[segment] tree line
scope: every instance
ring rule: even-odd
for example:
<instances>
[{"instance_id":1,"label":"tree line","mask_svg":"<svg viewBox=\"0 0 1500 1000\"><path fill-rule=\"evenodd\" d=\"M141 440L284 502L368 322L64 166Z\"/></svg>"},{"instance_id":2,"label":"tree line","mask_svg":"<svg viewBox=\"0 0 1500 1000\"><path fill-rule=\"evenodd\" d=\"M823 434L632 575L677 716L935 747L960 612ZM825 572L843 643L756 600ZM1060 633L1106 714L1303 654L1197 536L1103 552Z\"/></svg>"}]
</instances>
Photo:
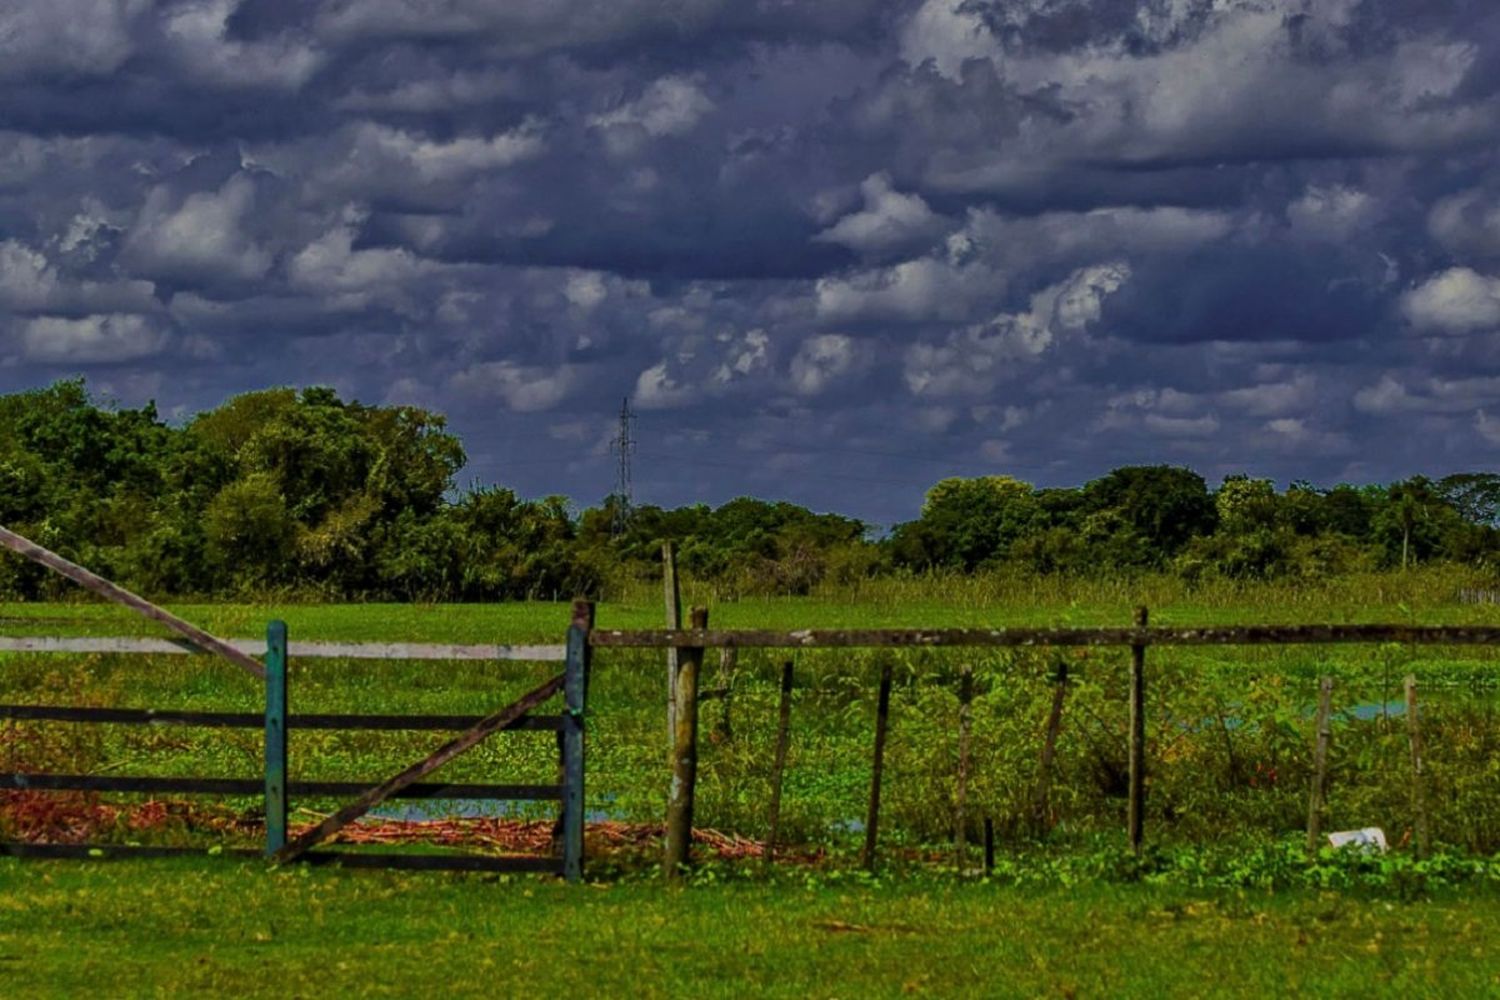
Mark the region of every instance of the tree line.
<instances>
[{"instance_id":1,"label":"tree line","mask_svg":"<svg viewBox=\"0 0 1500 1000\"><path fill-rule=\"evenodd\" d=\"M617 497L580 510L560 495L527 500L500 486L454 487L467 455L442 415L414 407L346 403L331 388L277 388L242 394L177 426L163 420L152 403L135 410L99 404L79 378L0 398L0 522L133 589L155 596L202 597L294 593L327 598L480 601L607 593L613 586L658 574L661 541L674 540L683 570L739 593L792 594L887 574L999 571L1082 575L1149 571L1243 579L1310 578L1439 560L1491 567L1500 555L1500 475L1478 472L1376 485L1318 487L1299 481L1280 491L1267 479L1232 475L1212 490L1195 471L1171 466L1122 467L1081 486L1039 488L1007 476L944 479L929 489L918 517L878 536L859 519L745 497L718 506L636 507L617 531ZM0 561L0 596L27 599L60 596L66 588L39 568L15 559Z\"/></svg>"}]
</instances>

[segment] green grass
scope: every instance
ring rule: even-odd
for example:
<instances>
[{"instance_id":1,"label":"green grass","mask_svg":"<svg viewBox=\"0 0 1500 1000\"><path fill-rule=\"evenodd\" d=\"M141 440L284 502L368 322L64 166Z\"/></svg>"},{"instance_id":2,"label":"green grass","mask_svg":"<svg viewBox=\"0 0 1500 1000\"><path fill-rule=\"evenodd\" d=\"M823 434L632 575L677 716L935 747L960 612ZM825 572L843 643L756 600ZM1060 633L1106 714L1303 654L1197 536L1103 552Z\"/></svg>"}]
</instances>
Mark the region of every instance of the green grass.
<instances>
[{"instance_id":1,"label":"green grass","mask_svg":"<svg viewBox=\"0 0 1500 1000\"><path fill-rule=\"evenodd\" d=\"M731 628L1020 626L1025 625L1129 625L1135 605L1148 604L1155 624L1185 626L1207 624L1403 622L1430 624L1494 623L1500 615L1500 607L1456 603L1459 587L1486 585L1462 568L1435 565L1406 573L1365 574L1298 584L1213 582L1194 586L1172 577L1107 580L992 576L877 580L820 591L808 597L734 597L706 584L686 583L683 603L709 606L713 627ZM200 604L168 602L168 607L190 621L226 636L260 636L270 618L288 621L293 639L430 641L435 642L559 642L570 617L566 602L521 602L479 605L331 604L270 602ZM8 634L157 635L164 630L123 609L86 600L75 603L0 603L0 630ZM659 586L642 581L598 607L598 625L607 628L650 628L663 623Z\"/></svg>"},{"instance_id":2,"label":"green grass","mask_svg":"<svg viewBox=\"0 0 1500 1000\"><path fill-rule=\"evenodd\" d=\"M624 880L574 889L545 879L295 869L278 873L224 859L91 863L0 861L0 995L356 992L392 995L569 991L580 995L1003 996L1375 994L1480 996L1500 993L1500 963L1489 946L1500 927L1500 882L1492 876L1447 881L1418 903L1396 899L1417 868L1401 850L1380 893L1334 866L1309 864L1294 847L1306 806L1310 692L1319 673L1338 676L1329 828L1384 824L1395 840L1410 824L1404 726L1352 717L1351 706L1396 697L1404 672L1421 677L1436 840L1492 869L1500 804L1500 731L1492 686L1498 651L1355 646L1275 649L1168 648L1150 651L1148 833L1160 870L1133 873L1119 850L1125 805L1099 768L1123 760L1125 650L1067 654L1074 677L1052 791L1059 826L1044 849L1031 844L1015 823L1028 812L1054 654L1022 650L800 651L782 829L791 839L832 852L819 869L784 868L770 886L737 880L672 893L647 880L651 859L594 857L594 870ZM1186 588L1176 581L888 581L807 598L735 600L691 587L685 601L709 604L715 627L1124 624L1141 601L1159 624L1356 621L1495 622L1500 609L1456 605L1453 574L1438 570L1305 586ZM249 604L173 606L184 617L225 636L254 636L280 616L295 639L558 643L569 616L564 603L440 606ZM0 655L0 701L259 711L260 687L230 666L202 657ZM612 649L598 652L590 697L588 805L631 820L659 819L666 789L662 654ZM261 772L259 732L0 723L0 769L255 776ZM293 661L292 711L487 712L556 669L544 664ZM711 739L721 706L704 707L698 822L755 837L762 834L781 651L741 651L729 740ZM1008 884L968 884L915 859L950 836L956 753L956 667L963 658L977 667L969 815L997 817ZM293 777L378 780L438 743L438 734L292 732ZM839 826L864 812L876 673L882 654L897 658L882 824L891 880L879 885L848 875L859 836ZM70 604L0 604L0 634L161 635L161 630L115 607ZM552 781L556 753L545 734L507 734L443 769L449 780ZM603 628L659 625L659 592L645 585L598 610ZM207 844L213 836L176 828L110 838ZM710 654L704 682L717 684L718 656ZM1202 886L1281 885L1271 891Z\"/></svg>"},{"instance_id":3,"label":"green grass","mask_svg":"<svg viewBox=\"0 0 1500 1000\"><path fill-rule=\"evenodd\" d=\"M1483 996L1500 992L1500 961L1492 947L1500 921L1500 897L1488 891L1410 903L1336 893L1207 892L1136 885L1041 891L949 882L728 884L675 891L640 882L570 888L549 880L298 869L274 872L226 861L82 863L0 861L0 971L7 997L184 995L475 995L884 997L899 996Z\"/></svg>"}]
</instances>

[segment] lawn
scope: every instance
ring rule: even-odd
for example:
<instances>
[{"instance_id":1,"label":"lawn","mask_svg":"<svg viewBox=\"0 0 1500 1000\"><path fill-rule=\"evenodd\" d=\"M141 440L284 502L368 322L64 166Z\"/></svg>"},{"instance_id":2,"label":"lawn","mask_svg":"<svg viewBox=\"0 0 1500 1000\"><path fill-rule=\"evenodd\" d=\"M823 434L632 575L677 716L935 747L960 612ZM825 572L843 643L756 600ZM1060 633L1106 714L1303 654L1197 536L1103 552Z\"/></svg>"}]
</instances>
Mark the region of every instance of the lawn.
<instances>
[{"instance_id":1,"label":"lawn","mask_svg":"<svg viewBox=\"0 0 1500 1000\"><path fill-rule=\"evenodd\" d=\"M1125 649L1055 654L1020 650L800 651L782 822L791 855L822 855L817 866L783 865L772 885L739 879L669 891L651 879L654 855L592 858L599 882L573 888L545 879L264 867L223 859L79 863L0 860L0 972L5 996L209 992L309 996L333 990L388 995L570 991L583 995L1004 996L1369 994L1484 995L1500 992L1500 963L1487 949L1500 930L1500 882L1492 875L1444 885L1407 902L1389 880L1324 892L1295 847L1306 804L1310 693L1319 673L1339 677L1328 829L1383 824L1396 842L1410 825L1405 726L1359 710L1397 698L1404 672L1422 678L1428 776L1439 847L1491 864L1500 796L1492 651L1387 647L1151 650L1148 696L1148 837L1177 873L1161 885L1090 874L1094 856L1119 860L1124 802L1110 778L1123 762ZM709 603L716 627L1126 624L1137 600L1162 624L1352 621L1493 622L1496 608L1457 605L1445 579L1417 574L1309 588L1187 589L1178 584L885 583L823 598L735 600L690 588L686 601ZM559 642L569 614L565 603L446 606L249 604L175 605L181 615L224 636L259 636L270 618L287 619L295 639L497 642ZM0 655L0 701L259 711L261 689L234 668L205 657ZM639 822L661 817L666 781L661 653L600 650L590 696L589 811ZM4 769L255 777L261 769L259 732L40 723L0 725ZM556 666L293 660L292 711L487 712ZM741 651L728 731L718 702L704 704L698 822L755 838L763 832L781 652ZM977 667L969 817L994 816L1014 884L962 882L939 859L952 830L957 718L956 667L962 658ZM292 732L293 777L378 780L431 747L437 734ZM854 873L867 786L874 684L881 656L895 656L897 668L882 820L888 879L875 885ZM0 604L0 633L160 635L160 630L114 607L72 604ZM450 780L550 781L555 752L544 734L500 735L443 770ZM1069 657L1071 685L1053 782L1053 830L1040 856L1026 831L1056 656ZM601 627L658 626L659 595L645 587L598 609ZM98 838L212 845L221 835L188 825L98 831ZM1246 858L1275 875L1278 891L1201 887L1260 882L1219 878ZM253 845L253 799L224 803L251 818ZM717 684L718 656L710 652L705 683Z\"/></svg>"},{"instance_id":2,"label":"lawn","mask_svg":"<svg viewBox=\"0 0 1500 1000\"><path fill-rule=\"evenodd\" d=\"M872 885L824 879L700 886L676 891L641 881L571 887L546 879L294 869L270 872L255 864L189 859L146 863L18 862L0 859L0 963L7 997L202 993L249 996L570 994L585 996L1050 996L1345 995L1482 996L1500 991L1500 960L1492 948L1500 922L1500 896L1488 891L1405 902L1340 893L1199 891L1132 884L1041 890L919 879Z\"/></svg>"}]
</instances>

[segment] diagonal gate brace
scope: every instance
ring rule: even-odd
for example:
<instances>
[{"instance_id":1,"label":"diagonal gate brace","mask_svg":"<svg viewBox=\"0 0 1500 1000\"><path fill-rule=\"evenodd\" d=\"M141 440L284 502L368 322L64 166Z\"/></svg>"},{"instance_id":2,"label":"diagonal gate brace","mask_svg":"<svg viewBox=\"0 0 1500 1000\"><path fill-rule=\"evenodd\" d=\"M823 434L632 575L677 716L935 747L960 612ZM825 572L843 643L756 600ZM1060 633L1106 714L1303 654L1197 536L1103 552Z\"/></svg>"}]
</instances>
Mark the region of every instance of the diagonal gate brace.
<instances>
[{"instance_id":1,"label":"diagonal gate brace","mask_svg":"<svg viewBox=\"0 0 1500 1000\"><path fill-rule=\"evenodd\" d=\"M445 744L429 756L362 794L356 800L289 842L272 856L272 862L279 864L294 860L368 812L379 804L480 743L491 734L504 728L559 692L564 685L565 675L557 675L507 707L489 716Z\"/></svg>"},{"instance_id":2,"label":"diagonal gate brace","mask_svg":"<svg viewBox=\"0 0 1500 1000\"><path fill-rule=\"evenodd\" d=\"M265 671L262 665L252 657L220 639L142 598L8 529L0 526L0 545L61 575L97 595L126 607L162 624L187 639L194 646L206 652L216 653L257 678L264 680Z\"/></svg>"}]
</instances>

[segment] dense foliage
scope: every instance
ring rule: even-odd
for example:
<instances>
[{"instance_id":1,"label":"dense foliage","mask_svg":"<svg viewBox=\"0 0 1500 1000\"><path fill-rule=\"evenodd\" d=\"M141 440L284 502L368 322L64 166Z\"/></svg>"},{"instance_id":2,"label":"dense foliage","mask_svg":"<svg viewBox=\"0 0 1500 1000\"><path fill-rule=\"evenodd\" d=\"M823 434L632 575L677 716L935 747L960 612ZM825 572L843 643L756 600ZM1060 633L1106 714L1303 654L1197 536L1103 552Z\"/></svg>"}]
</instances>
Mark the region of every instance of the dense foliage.
<instances>
[{"instance_id":1,"label":"dense foliage","mask_svg":"<svg viewBox=\"0 0 1500 1000\"><path fill-rule=\"evenodd\" d=\"M383 407L343 401L329 388L279 388L244 394L177 427L163 421L152 404L135 410L100 406L79 379L0 398L0 522L139 590L158 595L218 595L295 591L326 597L420 600L486 600L600 592L623 579L656 575L662 539L677 541L683 570L730 593L805 593L822 583L845 584L879 574L1001 570L1075 574L1169 571L1194 580L1209 576L1237 579L1302 578L1439 560L1489 567L1500 552L1500 475L1482 472L1322 490L1300 482L1279 493L1269 480L1234 475L1213 490L1189 469L1165 466L1119 468L1078 488L1038 488L1005 475L943 480L931 488L919 516L879 539L859 520L788 504L741 498L719 506L637 507L618 531L615 498L578 512L561 496L527 500L502 487L453 488L466 454L442 416L414 407ZM33 566L0 563L0 595L48 597L59 585Z\"/></svg>"}]
</instances>

